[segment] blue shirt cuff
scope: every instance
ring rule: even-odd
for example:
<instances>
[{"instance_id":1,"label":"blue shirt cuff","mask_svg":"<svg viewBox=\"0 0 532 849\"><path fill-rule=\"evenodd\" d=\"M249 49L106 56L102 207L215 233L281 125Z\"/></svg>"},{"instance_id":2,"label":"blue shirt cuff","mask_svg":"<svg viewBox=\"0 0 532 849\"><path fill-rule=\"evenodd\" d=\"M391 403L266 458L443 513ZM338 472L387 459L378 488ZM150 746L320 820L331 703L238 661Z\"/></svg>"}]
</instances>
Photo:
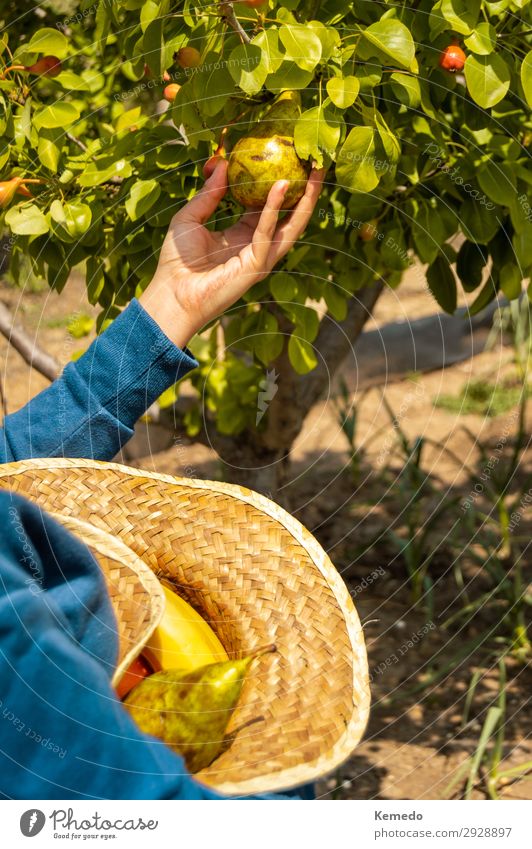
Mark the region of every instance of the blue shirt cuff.
<instances>
[{"instance_id":1,"label":"blue shirt cuff","mask_svg":"<svg viewBox=\"0 0 532 849\"><path fill-rule=\"evenodd\" d=\"M188 349L181 350L171 341L139 303L137 299L133 299L129 305L101 336L97 337L86 352L77 362L70 364L65 371L74 369L89 389L88 399L90 404L103 408L124 425L131 429L148 407L167 389L199 365ZM96 414L98 409L92 409L89 414Z\"/></svg>"}]
</instances>

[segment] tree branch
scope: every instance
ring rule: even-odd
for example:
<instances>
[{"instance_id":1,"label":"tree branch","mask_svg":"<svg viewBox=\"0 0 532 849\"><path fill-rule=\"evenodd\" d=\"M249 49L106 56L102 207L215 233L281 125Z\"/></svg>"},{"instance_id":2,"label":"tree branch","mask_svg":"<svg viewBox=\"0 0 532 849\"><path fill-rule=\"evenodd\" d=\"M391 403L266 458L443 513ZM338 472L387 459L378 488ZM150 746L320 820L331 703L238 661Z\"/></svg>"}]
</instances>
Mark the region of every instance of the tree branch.
<instances>
[{"instance_id":1,"label":"tree branch","mask_svg":"<svg viewBox=\"0 0 532 849\"><path fill-rule=\"evenodd\" d=\"M226 22L240 37L243 42L248 44L252 41L238 20L234 11L232 2L221 2L220 7L223 18Z\"/></svg>"},{"instance_id":2,"label":"tree branch","mask_svg":"<svg viewBox=\"0 0 532 849\"><path fill-rule=\"evenodd\" d=\"M39 348L22 327L14 324L14 317L6 306L0 302L0 332L14 349L21 355L25 362L50 381L54 381L59 375L61 370L59 364L51 355Z\"/></svg>"}]
</instances>

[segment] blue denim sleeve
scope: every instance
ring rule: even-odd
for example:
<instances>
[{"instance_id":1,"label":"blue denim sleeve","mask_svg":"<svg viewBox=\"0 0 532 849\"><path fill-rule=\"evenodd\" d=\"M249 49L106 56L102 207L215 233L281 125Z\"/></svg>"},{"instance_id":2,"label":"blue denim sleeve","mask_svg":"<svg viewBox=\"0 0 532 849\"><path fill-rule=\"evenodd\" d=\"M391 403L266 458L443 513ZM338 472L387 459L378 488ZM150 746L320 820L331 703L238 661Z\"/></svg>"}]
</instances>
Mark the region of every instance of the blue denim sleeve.
<instances>
[{"instance_id":1,"label":"blue denim sleeve","mask_svg":"<svg viewBox=\"0 0 532 849\"><path fill-rule=\"evenodd\" d=\"M175 347L135 298L104 333L97 337L79 360L68 365L57 380L20 410L6 417L0 435L0 463L35 457L77 457L111 460L132 435L135 422L164 390L183 377L198 364L189 352Z\"/></svg>"}]
</instances>

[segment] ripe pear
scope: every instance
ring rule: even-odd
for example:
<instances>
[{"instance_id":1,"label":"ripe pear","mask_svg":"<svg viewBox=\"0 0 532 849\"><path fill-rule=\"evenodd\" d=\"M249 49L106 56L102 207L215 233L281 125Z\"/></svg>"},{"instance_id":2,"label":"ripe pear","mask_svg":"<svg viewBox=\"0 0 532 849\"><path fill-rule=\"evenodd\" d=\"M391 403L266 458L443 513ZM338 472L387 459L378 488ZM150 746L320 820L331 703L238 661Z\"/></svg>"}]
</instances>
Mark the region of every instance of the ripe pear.
<instances>
[{"instance_id":1,"label":"ripe pear","mask_svg":"<svg viewBox=\"0 0 532 849\"><path fill-rule=\"evenodd\" d=\"M289 180L289 185L282 208L287 209L292 208L304 193L310 169L309 163L305 162L298 157L294 143L294 129L301 110L299 93L288 91L283 92L264 117L251 132L236 143L229 157L228 182L234 198L246 208L261 207L265 205L269 190L277 180Z\"/></svg>"},{"instance_id":2,"label":"ripe pear","mask_svg":"<svg viewBox=\"0 0 532 849\"><path fill-rule=\"evenodd\" d=\"M48 55L40 58L32 65L26 67L26 70L31 73L40 76L55 77L61 73L62 69L62 63L56 56Z\"/></svg>"},{"instance_id":3,"label":"ripe pear","mask_svg":"<svg viewBox=\"0 0 532 849\"><path fill-rule=\"evenodd\" d=\"M225 733L230 719L239 699L245 677L253 660L262 655L276 650L275 646L269 646L254 652L242 659L213 663L191 671L185 671L177 669L158 672L144 679L129 693L124 701L124 706L142 731L163 740L166 744L183 757L190 772L195 773L211 764L225 747L226 741Z\"/></svg>"}]
</instances>

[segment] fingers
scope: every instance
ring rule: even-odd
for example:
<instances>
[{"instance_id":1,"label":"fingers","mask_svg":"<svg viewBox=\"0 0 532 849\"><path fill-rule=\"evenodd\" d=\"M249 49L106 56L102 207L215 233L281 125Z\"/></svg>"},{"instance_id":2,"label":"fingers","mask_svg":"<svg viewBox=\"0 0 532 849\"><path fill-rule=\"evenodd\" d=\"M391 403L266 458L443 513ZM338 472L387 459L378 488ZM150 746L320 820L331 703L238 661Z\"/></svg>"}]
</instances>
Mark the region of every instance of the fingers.
<instances>
[{"instance_id":1,"label":"fingers","mask_svg":"<svg viewBox=\"0 0 532 849\"><path fill-rule=\"evenodd\" d=\"M261 213L251 241L252 254L257 268L260 273L269 270L268 260L276 230L279 215L289 183L285 180L275 182L270 190L266 203Z\"/></svg>"},{"instance_id":2,"label":"fingers","mask_svg":"<svg viewBox=\"0 0 532 849\"><path fill-rule=\"evenodd\" d=\"M306 228L317 202L327 169L312 170L306 188L305 193L288 218L279 226L273 248L274 257L272 262L275 263L287 253Z\"/></svg>"},{"instance_id":3,"label":"fingers","mask_svg":"<svg viewBox=\"0 0 532 849\"><path fill-rule=\"evenodd\" d=\"M210 176L197 194L177 213L177 217L181 220L190 221L201 224L205 223L213 213L227 190L227 161L220 158Z\"/></svg>"}]
</instances>

